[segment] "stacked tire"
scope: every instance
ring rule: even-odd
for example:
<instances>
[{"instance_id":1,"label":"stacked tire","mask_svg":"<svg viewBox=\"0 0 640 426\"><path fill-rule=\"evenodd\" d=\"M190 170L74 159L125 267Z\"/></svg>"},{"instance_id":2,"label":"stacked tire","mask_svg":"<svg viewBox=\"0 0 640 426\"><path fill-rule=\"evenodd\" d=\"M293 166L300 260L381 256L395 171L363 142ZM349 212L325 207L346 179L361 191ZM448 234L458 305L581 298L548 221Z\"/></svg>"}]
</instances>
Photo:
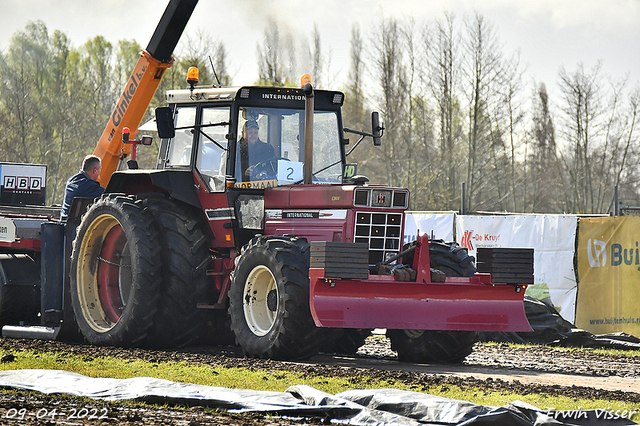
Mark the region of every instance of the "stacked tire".
<instances>
[{"instance_id":1,"label":"stacked tire","mask_svg":"<svg viewBox=\"0 0 640 426\"><path fill-rule=\"evenodd\" d=\"M472 348L477 338L477 333L473 331L445 331L423 330L387 330L387 337L391 340L392 350L396 351L400 361L415 363L460 363L472 352ZM476 271L474 258L468 255L467 249L459 246L455 243L446 243L442 241L432 241L429 247L430 267L441 270L447 276L470 277L474 275ZM408 264L413 263L413 256L408 256L403 261Z\"/></svg>"}]
</instances>

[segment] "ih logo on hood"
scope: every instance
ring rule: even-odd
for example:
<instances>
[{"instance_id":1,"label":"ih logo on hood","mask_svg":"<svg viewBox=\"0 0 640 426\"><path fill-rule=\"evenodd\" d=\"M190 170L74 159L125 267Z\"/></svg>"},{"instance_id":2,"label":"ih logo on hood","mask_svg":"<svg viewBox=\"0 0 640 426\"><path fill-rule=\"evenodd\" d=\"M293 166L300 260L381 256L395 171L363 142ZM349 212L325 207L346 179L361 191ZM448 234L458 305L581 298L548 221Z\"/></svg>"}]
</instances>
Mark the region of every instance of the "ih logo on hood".
<instances>
[{"instance_id":1,"label":"ih logo on hood","mask_svg":"<svg viewBox=\"0 0 640 426\"><path fill-rule=\"evenodd\" d=\"M607 261L606 250L606 242L604 241L593 239L589 239L587 243L587 252L588 262L591 267L598 267L605 266Z\"/></svg>"}]
</instances>

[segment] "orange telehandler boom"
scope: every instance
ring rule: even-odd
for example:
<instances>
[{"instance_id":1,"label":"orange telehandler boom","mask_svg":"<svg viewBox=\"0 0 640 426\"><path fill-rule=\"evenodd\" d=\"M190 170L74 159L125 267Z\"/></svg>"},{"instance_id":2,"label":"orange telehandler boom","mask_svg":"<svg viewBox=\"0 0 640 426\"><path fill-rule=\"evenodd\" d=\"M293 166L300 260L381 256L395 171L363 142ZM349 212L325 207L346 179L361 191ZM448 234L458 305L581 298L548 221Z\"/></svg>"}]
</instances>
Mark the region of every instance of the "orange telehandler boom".
<instances>
[{"instance_id":1,"label":"orange telehandler boom","mask_svg":"<svg viewBox=\"0 0 640 426\"><path fill-rule=\"evenodd\" d=\"M122 142L122 128L137 129L146 112L151 100L157 89L166 69L170 67L173 61L172 53L196 5L198 0L172 0L167 7L146 49L142 50L138 62L125 86L121 96L116 104L102 135L93 153L102 159L102 170L98 180L101 186L105 188L111 176L117 169L120 162L130 154L131 146ZM131 138L134 139L136 130L132 130Z\"/></svg>"}]
</instances>

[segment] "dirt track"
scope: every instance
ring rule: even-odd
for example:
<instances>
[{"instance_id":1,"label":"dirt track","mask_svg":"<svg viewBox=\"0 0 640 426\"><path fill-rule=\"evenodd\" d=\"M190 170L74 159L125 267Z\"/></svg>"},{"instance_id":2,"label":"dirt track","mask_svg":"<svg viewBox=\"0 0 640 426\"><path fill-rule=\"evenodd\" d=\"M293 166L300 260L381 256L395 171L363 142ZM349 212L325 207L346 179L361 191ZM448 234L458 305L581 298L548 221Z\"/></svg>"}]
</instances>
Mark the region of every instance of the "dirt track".
<instances>
[{"instance_id":1,"label":"dirt track","mask_svg":"<svg viewBox=\"0 0 640 426\"><path fill-rule=\"evenodd\" d=\"M142 359L154 362L176 361L217 366L261 368L272 370L296 370L308 375L351 377L366 374L383 380L394 379L419 388L432 385L456 385L464 388L475 387L489 392L501 390L523 393L539 393L591 399L595 398L640 403L640 386L637 379L640 374L640 356L602 356L590 350L570 351L548 347L513 348L506 345L476 345L473 352L462 365L422 365L398 363L387 339L381 338L369 338L367 343L355 357L332 354L321 354L304 363L291 363L243 358L239 349L229 347L207 348L189 348L185 350L168 352L65 344L57 342L5 339L0 339L0 352L19 354L20 350L31 349L89 356L116 356L121 358ZM17 422L37 424L35 414L42 408L41 415L57 406L65 407L68 412L73 407L79 413L84 406L83 418L69 419L57 418L53 424L95 424L165 424L286 425L319 423L323 419L308 419L303 422L284 419L266 419L253 415L232 416L209 412L201 408L193 408L185 411L165 409L132 408L97 402L89 404L55 397L37 396L23 392L11 393L2 392L0 396L0 415L5 423L11 424L6 414L14 414L13 421L18 419L17 409L26 408L32 415Z\"/></svg>"}]
</instances>

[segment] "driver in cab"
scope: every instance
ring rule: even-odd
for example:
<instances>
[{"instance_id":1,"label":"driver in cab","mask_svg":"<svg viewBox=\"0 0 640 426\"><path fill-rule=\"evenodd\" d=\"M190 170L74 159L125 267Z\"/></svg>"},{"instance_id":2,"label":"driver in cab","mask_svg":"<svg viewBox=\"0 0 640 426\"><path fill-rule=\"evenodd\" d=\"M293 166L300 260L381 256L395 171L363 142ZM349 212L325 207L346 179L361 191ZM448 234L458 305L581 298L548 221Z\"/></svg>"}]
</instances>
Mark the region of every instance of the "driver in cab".
<instances>
[{"instance_id":1,"label":"driver in cab","mask_svg":"<svg viewBox=\"0 0 640 426\"><path fill-rule=\"evenodd\" d=\"M242 134L242 138L238 141L240 165L242 172L242 180L245 181L251 180L274 179L276 176L270 176L269 170L265 170L264 163L275 158L275 153L273 147L269 144L259 139L259 127L256 121L250 120L244 123Z\"/></svg>"}]
</instances>

